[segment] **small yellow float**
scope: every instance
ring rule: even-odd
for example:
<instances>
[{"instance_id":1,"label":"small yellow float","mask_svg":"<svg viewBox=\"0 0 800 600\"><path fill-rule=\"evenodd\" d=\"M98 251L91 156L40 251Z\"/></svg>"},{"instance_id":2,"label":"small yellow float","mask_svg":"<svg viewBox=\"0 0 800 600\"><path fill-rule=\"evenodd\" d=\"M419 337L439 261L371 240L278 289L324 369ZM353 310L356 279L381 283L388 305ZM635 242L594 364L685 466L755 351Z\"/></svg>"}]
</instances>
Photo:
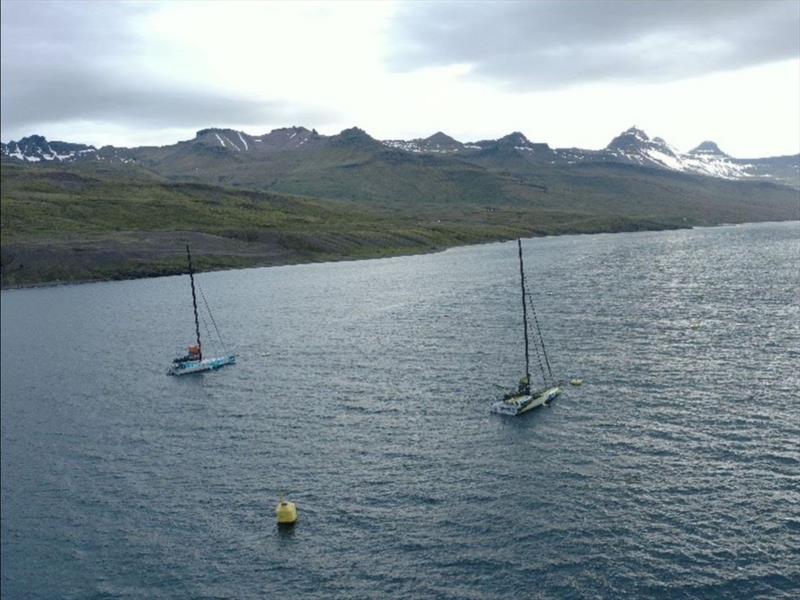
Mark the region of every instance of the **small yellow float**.
<instances>
[{"instance_id":1,"label":"small yellow float","mask_svg":"<svg viewBox=\"0 0 800 600\"><path fill-rule=\"evenodd\" d=\"M279 526L287 526L295 524L298 518L296 503L285 501L281 498L276 508L276 512L277 522Z\"/></svg>"},{"instance_id":2,"label":"small yellow float","mask_svg":"<svg viewBox=\"0 0 800 600\"><path fill-rule=\"evenodd\" d=\"M574 386L581 386L583 383L583 379L579 378L575 378L570 380L570 384Z\"/></svg>"}]
</instances>

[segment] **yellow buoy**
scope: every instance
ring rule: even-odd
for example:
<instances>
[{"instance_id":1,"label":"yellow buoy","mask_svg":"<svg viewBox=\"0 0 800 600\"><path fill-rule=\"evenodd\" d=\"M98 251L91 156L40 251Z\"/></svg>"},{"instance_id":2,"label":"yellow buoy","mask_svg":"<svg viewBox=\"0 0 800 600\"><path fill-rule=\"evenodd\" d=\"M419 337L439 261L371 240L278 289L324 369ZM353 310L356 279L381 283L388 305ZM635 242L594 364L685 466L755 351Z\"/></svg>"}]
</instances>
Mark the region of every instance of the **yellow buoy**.
<instances>
[{"instance_id":1,"label":"yellow buoy","mask_svg":"<svg viewBox=\"0 0 800 600\"><path fill-rule=\"evenodd\" d=\"M573 378L575 379L570 380L570 384L574 386L581 386L583 383L583 379L577 378Z\"/></svg>"},{"instance_id":2,"label":"yellow buoy","mask_svg":"<svg viewBox=\"0 0 800 600\"><path fill-rule=\"evenodd\" d=\"M276 508L277 521L278 525L293 525L298 519L297 509L295 503L282 500L281 498Z\"/></svg>"}]
</instances>

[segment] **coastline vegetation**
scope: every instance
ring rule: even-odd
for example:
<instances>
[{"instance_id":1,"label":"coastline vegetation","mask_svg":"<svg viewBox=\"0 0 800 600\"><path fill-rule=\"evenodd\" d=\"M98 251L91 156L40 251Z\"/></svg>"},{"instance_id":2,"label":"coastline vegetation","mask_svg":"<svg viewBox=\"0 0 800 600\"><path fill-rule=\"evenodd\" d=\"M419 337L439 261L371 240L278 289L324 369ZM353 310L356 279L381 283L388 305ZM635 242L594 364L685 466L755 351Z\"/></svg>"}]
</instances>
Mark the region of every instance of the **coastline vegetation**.
<instances>
[{"instance_id":1,"label":"coastline vegetation","mask_svg":"<svg viewBox=\"0 0 800 600\"><path fill-rule=\"evenodd\" d=\"M276 192L165 180L146 171L33 166L3 163L0 202L0 259L3 288L52 283L122 279L176 274L185 271L183 243L190 243L199 270L207 270L382 257L434 251L454 246L510 239L521 236L652 230L755 220L790 219L784 188L762 184L767 210L732 213L729 207L741 205L755 189L735 188L734 182L710 183L728 192L727 204L713 206L714 190L686 198L692 182L663 180L661 174L648 175L638 184L624 173L617 178L587 170L572 183L563 181L565 175L554 172L542 187L550 191L542 201L488 195L460 203L455 195L426 201L417 197L406 202L378 197L368 202ZM688 200L699 210L685 210ZM315 184L324 193L324 181ZM740 198L729 192L741 189Z\"/></svg>"}]
</instances>

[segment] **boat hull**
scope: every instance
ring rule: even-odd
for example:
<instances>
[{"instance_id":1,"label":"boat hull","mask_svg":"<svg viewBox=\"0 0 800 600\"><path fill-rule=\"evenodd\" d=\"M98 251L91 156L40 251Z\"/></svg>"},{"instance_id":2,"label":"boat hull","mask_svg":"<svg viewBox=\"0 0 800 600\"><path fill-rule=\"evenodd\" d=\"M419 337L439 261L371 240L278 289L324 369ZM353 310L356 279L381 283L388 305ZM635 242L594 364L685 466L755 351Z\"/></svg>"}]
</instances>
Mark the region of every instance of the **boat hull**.
<instances>
[{"instance_id":1,"label":"boat hull","mask_svg":"<svg viewBox=\"0 0 800 600\"><path fill-rule=\"evenodd\" d=\"M169 375L182 375L215 370L231 364L235 364L236 360L235 355L228 355L228 356L208 358L197 361L190 361L174 364L170 367L167 373Z\"/></svg>"},{"instance_id":2,"label":"boat hull","mask_svg":"<svg viewBox=\"0 0 800 600\"><path fill-rule=\"evenodd\" d=\"M541 406L560 395L561 389L557 386L536 391L529 395L516 395L506 399L495 402L490 409L492 413L505 415L516 416L523 414L536 407Z\"/></svg>"}]
</instances>

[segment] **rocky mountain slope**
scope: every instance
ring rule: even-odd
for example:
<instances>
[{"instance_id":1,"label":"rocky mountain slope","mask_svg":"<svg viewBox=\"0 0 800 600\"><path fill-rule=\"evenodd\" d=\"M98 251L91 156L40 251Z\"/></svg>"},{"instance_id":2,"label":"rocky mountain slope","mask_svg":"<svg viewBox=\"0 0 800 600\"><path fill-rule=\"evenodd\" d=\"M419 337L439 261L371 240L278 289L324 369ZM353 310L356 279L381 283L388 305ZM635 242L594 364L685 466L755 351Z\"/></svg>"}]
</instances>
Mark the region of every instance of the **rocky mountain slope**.
<instances>
[{"instance_id":1,"label":"rocky mountain slope","mask_svg":"<svg viewBox=\"0 0 800 600\"><path fill-rule=\"evenodd\" d=\"M705 141L687 153L680 152L660 137L650 138L644 131L633 127L619 134L603 150L588 150L577 148L551 148L547 143L531 142L523 133L515 132L498 139L462 143L439 131L428 138L409 140L376 140L358 128L347 129L336 135L325 136L303 127L279 128L263 135L255 136L240 131L211 128L198 131L194 139L162 147L117 148L110 146L99 147L63 142L49 142L42 136L34 135L0 146L3 160L36 163L101 161L127 164L134 163L166 177L193 177L195 173L213 171L218 167L241 169L242 165L257 163L282 171L277 163L312 164L325 150L378 152L383 149L411 156L435 156L492 168L514 167L522 162L566 166L590 162L627 164L726 179L768 181L800 189L800 155L745 159L731 157L720 150L713 141ZM262 188L270 188L270 180L263 178L257 185ZM222 182L233 180L221 172ZM241 183L253 185L252 177Z\"/></svg>"},{"instance_id":2,"label":"rocky mountain slope","mask_svg":"<svg viewBox=\"0 0 800 600\"><path fill-rule=\"evenodd\" d=\"M774 183L781 167L791 182L798 158L752 160L746 168L707 141L685 155L635 129L622 133L605 150L554 149L515 132L498 139L463 144L441 133L411 142L377 140L355 127L329 137L299 126L255 136L229 129L204 129L192 139L162 147L116 148L52 142L36 135L2 146L0 198L0 278L4 287L48 281L67 281L146 276L178 272L185 267L180 250L189 239L204 269L389 255L424 251L455 245L533 235L663 229L715 224L800 219L800 189ZM710 165L716 166L717 176L698 174Z\"/></svg>"}]
</instances>

